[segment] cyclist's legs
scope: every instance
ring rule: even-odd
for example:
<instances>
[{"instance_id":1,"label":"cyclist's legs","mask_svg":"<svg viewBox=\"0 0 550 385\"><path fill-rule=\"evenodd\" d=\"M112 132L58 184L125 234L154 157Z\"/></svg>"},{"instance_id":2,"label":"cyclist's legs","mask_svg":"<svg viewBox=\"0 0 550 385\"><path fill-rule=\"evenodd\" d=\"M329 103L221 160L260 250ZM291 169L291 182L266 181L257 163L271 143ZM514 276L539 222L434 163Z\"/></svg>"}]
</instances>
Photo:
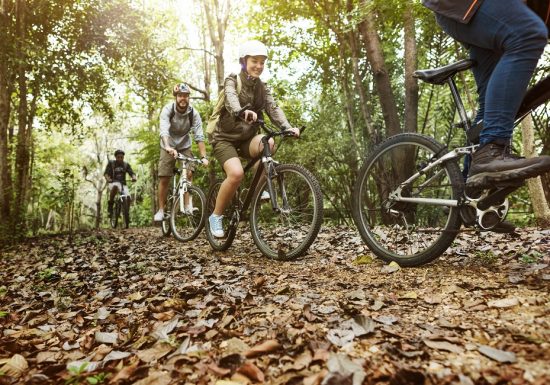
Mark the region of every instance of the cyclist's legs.
<instances>
[{"instance_id":1,"label":"cyclist's legs","mask_svg":"<svg viewBox=\"0 0 550 385\"><path fill-rule=\"evenodd\" d=\"M257 136L253 137L250 143L249 148L249 154L251 158L258 156L263 150L263 145L261 141L261 140L264 135L255 135ZM270 148L272 155L274 152L274 140L270 138L269 142Z\"/></svg>"},{"instance_id":2,"label":"cyclist's legs","mask_svg":"<svg viewBox=\"0 0 550 385\"><path fill-rule=\"evenodd\" d=\"M226 174L226 178L221 185L217 196L215 208L212 214L221 215L233 197L239 186L244 176L244 171L240 160L237 156L229 159L223 164L223 168Z\"/></svg>"},{"instance_id":3,"label":"cyclist's legs","mask_svg":"<svg viewBox=\"0 0 550 385\"><path fill-rule=\"evenodd\" d=\"M120 190L121 192L121 183L119 182L110 182L109 185L110 193L109 202L113 202L116 195Z\"/></svg>"},{"instance_id":4,"label":"cyclist's legs","mask_svg":"<svg viewBox=\"0 0 550 385\"><path fill-rule=\"evenodd\" d=\"M213 213L215 215L221 215L231 200L238 188L244 176L244 171L239 156L250 158L249 150L250 144L253 138L243 142L218 141L214 144L213 151L214 156L222 166L226 176L220 187L216 200L215 207Z\"/></svg>"},{"instance_id":5,"label":"cyclist's legs","mask_svg":"<svg viewBox=\"0 0 550 385\"><path fill-rule=\"evenodd\" d=\"M165 203L167 198L170 179L174 174L174 168L176 160L168 153L163 149L161 149L158 167L159 184L158 193L158 200L159 212L164 210Z\"/></svg>"},{"instance_id":6,"label":"cyclist's legs","mask_svg":"<svg viewBox=\"0 0 550 385\"><path fill-rule=\"evenodd\" d=\"M478 61L478 66L474 67L474 73L483 102L479 104L483 111L484 129L480 136L480 143L484 144L492 141L501 143L508 142L512 135L514 118L525 92L530 78L547 42L547 30L541 19L535 14L520 0L485 0L469 24L462 24L439 15L438 21L445 31L456 39L468 45L473 58Z\"/></svg>"}]
</instances>

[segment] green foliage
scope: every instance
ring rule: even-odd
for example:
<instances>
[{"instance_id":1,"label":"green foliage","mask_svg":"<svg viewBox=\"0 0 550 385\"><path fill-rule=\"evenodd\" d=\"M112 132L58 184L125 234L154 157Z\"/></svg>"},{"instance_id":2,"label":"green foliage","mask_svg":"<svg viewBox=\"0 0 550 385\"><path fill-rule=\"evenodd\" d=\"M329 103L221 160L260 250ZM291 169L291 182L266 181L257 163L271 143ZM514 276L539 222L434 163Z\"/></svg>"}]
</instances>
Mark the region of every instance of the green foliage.
<instances>
[{"instance_id":1,"label":"green foliage","mask_svg":"<svg viewBox=\"0 0 550 385\"><path fill-rule=\"evenodd\" d=\"M131 149L131 164L141 177L131 187L133 202L131 209L132 226L149 226L156 199L153 195L159 153L158 116L163 105L173 99L170 90L174 82L187 81L200 88L206 81L206 68L213 70L212 58L203 59L203 42L194 36L194 27L175 17L172 3L162 9L122 0L106 1L27 0L27 27L24 41L16 39L15 15L11 14L0 28L6 37L0 43L0 58L7 68L5 79L11 79L11 124L19 121L16 64L26 63L25 74L28 104L36 106L35 115L28 113L33 128L31 190L25 215L32 233L64 230L71 227L90 228L95 225L97 196L102 194L104 164L116 147ZM341 1L256 0L237 17L230 19L230 35L259 38L269 46L270 85L276 100L294 126L307 126L303 136L299 141L285 140L275 157L286 162L300 163L315 173L322 185L328 221L349 222L351 189L362 160L375 143L387 136L376 80L369 62L362 26L366 20L372 21L378 34L400 121L405 115L404 72L404 12L410 9L415 18L418 69L438 67L466 57L467 51L447 36L436 23L432 13L418 2L395 0ZM418 130L453 148L465 143L462 130L447 130L458 118L448 88L420 83ZM549 110L545 106L534 114L537 151L550 155ZM510 199L513 209L528 216L511 214L519 225L532 224L533 218L528 189L521 189ZM468 71L456 78L470 117L475 115L476 93L473 78ZM206 123L215 103L194 99L192 104ZM193 181L206 192L209 176L205 169L198 168ZM10 170L17 170L14 138L9 151ZM549 52L547 53L535 78L540 78L548 73ZM11 222L0 221L1 238L13 230ZM197 15L197 25L204 25L197 1L189 14ZM228 34L225 53L231 55L231 46L234 42ZM521 142L516 134L514 144L521 151ZM100 210L106 213L105 193ZM193 153L198 154L197 145L193 144Z\"/></svg>"},{"instance_id":2,"label":"green foliage","mask_svg":"<svg viewBox=\"0 0 550 385\"><path fill-rule=\"evenodd\" d=\"M104 383L108 378L111 375L108 373L100 373L93 376L87 377L86 380L88 383L93 385L98 384Z\"/></svg>"},{"instance_id":3,"label":"green foliage","mask_svg":"<svg viewBox=\"0 0 550 385\"><path fill-rule=\"evenodd\" d=\"M476 251L475 255L478 260L484 265L492 265L496 263L498 261L499 257L496 255L490 250L486 251Z\"/></svg>"},{"instance_id":4,"label":"green foliage","mask_svg":"<svg viewBox=\"0 0 550 385\"><path fill-rule=\"evenodd\" d=\"M543 255L539 252L533 250L529 252L521 255L520 260L523 263L528 264L532 264L540 262L540 261L543 257Z\"/></svg>"},{"instance_id":5,"label":"green foliage","mask_svg":"<svg viewBox=\"0 0 550 385\"><path fill-rule=\"evenodd\" d=\"M56 270L53 268L47 268L37 273L40 280L42 280L46 281L51 279L57 275L58 274Z\"/></svg>"},{"instance_id":6,"label":"green foliage","mask_svg":"<svg viewBox=\"0 0 550 385\"><path fill-rule=\"evenodd\" d=\"M80 384L82 380L83 376L83 373L85 373L87 368L89 364L89 362L81 362L83 363L79 366L69 366L68 370L70 374L69 378L65 381L65 385L67 385Z\"/></svg>"}]
</instances>

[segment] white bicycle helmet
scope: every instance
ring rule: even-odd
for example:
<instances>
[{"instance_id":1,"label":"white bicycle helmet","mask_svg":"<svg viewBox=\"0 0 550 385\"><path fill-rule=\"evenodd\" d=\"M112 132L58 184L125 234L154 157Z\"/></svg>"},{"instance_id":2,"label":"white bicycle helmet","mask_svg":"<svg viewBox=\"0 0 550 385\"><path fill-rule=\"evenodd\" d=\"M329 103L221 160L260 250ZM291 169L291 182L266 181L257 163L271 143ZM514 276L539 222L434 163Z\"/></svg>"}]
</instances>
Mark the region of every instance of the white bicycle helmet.
<instances>
[{"instance_id":1,"label":"white bicycle helmet","mask_svg":"<svg viewBox=\"0 0 550 385\"><path fill-rule=\"evenodd\" d=\"M239 59L245 58L247 56L263 56L268 57L268 49L264 44L259 41L255 40L251 40L244 43L239 47Z\"/></svg>"}]
</instances>

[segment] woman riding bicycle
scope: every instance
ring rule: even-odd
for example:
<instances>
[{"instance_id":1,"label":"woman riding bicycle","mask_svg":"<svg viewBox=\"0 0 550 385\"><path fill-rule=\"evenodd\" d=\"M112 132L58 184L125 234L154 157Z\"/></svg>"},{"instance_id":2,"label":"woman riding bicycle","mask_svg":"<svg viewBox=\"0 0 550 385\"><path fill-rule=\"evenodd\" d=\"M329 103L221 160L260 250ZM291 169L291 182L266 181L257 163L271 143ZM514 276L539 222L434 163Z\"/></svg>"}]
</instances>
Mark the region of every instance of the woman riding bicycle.
<instances>
[{"instance_id":1,"label":"woman riding bicycle","mask_svg":"<svg viewBox=\"0 0 550 385\"><path fill-rule=\"evenodd\" d=\"M526 159L510 154L510 147L515 117L537 63L543 52L548 40L548 30L541 18L536 14L521 0L423 0L423 4L435 12L438 23L450 35L467 46L470 52L470 56L477 64L473 69L479 96L479 107L476 122L483 120L483 129L480 135L480 146L473 155L466 185L470 188L486 188L500 182L512 182L534 177L550 170L550 155Z\"/></svg>"},{"instance_id":2,"label":"woman riding bicycle","mask_svg":"<svg viewBox=\"0 0 550 385\"><path fill-rule=\"evenodd\" d=\"M282 130L291 130L297 138L300 133L299 128L293 128L287 120L283 111L278 107L267 85L260 80L268 55L267 47L259 41L248 41L239 48L239 62L241 66L241 71L238 75L233 74L227 77L224 82L225 102L214 130L209 136L209 141L213 147L213 155L219 162L225 172L226 177L220 188L213 213L209 218L209 223L212 234L216 237L223 238L224 234L222 223L223 217L222 213L231 200L238 188L244 176L244 171L239 157L250 159L260 154L263 148L261 141L262 135L257 135L258 126L253 124L261 115L264 110L273 123ZM241 113L242 108L247 105L251 105ZM273 151L274 143L271 139L270 146Z\"/></svg>"}]
</instances>

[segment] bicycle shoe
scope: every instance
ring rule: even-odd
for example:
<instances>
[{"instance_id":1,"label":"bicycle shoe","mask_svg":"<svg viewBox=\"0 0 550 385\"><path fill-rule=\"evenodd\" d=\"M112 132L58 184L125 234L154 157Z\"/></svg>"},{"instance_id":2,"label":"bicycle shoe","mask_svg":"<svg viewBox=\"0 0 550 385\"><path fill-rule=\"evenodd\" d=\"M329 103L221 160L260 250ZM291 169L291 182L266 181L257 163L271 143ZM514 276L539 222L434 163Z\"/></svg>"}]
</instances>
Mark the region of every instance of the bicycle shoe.
<instances>
[{"instance_id":1,"label":"bicycle shoe","mask_svg":"<svg viewBox=\"0 0 550 385\"><path fill-rule=\"evenodd\" d=\"M490 187L496 183L505 182L513 180L522 180L538 176L550 170L550 156L543 156L531 158L524 158L510 153L510 146L492 142L480 147L472 156L472 163L466 183L467 188L483 188Z\"/></svg>"},{"instance_id":2,"label":"bicycle shoe","mask_svg":"<svg viewBox=\"0 0 550 385\"><path fill-rule=\"evenodd\" d=\"M164 219L164 214L163 210L158 210L156 214L154 216L154 221L157 222L162 222Z\"/></svg>"},{"instance_id":3,"label":"bicycle shoe","mask_svg":"<svg viewBox=\"0 0 550 385\"><path fill-rule=\"evenodd\" d=\"M224 236L223 224L222 219L223 221L223 215L217 215L213 214L209 217L209 221L210 231L213 236L217 238L223 238Z\"/></svg>"}]
</instances>

